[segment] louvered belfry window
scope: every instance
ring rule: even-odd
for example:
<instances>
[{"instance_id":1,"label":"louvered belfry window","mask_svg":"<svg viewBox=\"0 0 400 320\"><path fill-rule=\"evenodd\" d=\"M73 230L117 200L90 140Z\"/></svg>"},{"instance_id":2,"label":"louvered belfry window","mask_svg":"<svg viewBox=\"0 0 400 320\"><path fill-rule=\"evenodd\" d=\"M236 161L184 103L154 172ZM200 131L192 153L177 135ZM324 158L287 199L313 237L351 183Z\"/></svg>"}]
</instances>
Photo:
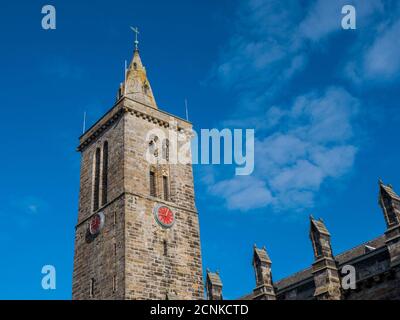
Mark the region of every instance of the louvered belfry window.
<instances>
[{"instance_id":1,"label":"louvered belfry window","mask_svg":"<svg viewBox=\"0 0 400 320\"><path fill-rule=\"evenodd\" d=\"M164 200L168 201L169 199L169 193L168 178L167 176L163 176L163 186L164 196Z\"/></svg>"},{"instance_id":2,"label":"louvered belfry window","mask_svg":"<svg viewBox=\"0 0 400 320\"><path fill-rule=\"evenodd\" d=\"M100 181L100 148L97 148L95 154L95 159L94 166L95 164L94 173L94 182L93 201L93 209L94 211L98 210L99 206L99 201Z\"/></svg>"},{"instance_id":3,"label":"louvered belfry window","mask_svg":"<svg viewBox=\"0 0 400 320\"><path fill-rule=\"evenodd\" d=\"M156 195L156 188L155 173L152 171L150 171L150 196L151 196L155 197Z\"/></svg>"},{"instance_id":4,"label":"louvered belfry window","mask_svg":"<svg viewBox=\"0 0 400 320\"><path fill-rule=\"evenodd\" d=\"M107 202L108 181L108 143L109 142L105 141L103 147L103 157L102 176L102 205L105 205Z\"/></svg>"}]
</instances>

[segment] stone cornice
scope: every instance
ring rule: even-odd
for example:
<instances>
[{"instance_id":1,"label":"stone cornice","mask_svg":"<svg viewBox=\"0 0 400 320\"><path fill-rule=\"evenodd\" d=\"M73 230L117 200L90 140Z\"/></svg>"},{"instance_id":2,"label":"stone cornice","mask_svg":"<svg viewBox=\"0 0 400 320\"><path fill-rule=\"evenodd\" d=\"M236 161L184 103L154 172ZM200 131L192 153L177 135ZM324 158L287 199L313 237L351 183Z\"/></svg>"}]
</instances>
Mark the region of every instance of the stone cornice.
<instances>
[{"instance_id":1,"label":"stone cornice","mask_svg":"<svg viewBox=\"0 0 400 320\"><path fill-rule=\"evenodd\" d=\"M120 107L121 106L117 106L111 110L102 118L94 125L87 132L87 133L81 136L79 146L77 147L77 151L82 151L89 145L94 141L106 130L112 125L121 117L124 112L124 108Z\"/></svg>"},{"instance_id":2,"label":"stone cornice","mask_svg":"<svg viewBox=\"0 0 400 320\"><path fill-rule=\"evenodd\" d=\"M150 106L138 101L128 98L130 97L124 97L124 106L130 113L154 123L158 123L160 126L169 127L170 120L173 119L176 121L178 131L179 130L192 129L192 123L188 121L176 116L164 111Z\"/></svg>"},{"instance_id":3,"label":"stone cornice","mask_svg":"<svg viewBox=\"0 0 400 320\"><path fill-rule=\"evenodd\" d=\"M76 151L82 151L102 134L106 130L118 120L124 113L129 112L129 113L165 128L170 127L170 121L172 117L176 122L177 130L187 130L192 128L192 124L185 120L161 110L154 108L142 103L123 96L102 118L101 118L94 124L80 137L80 143Z\"/></svg>"}]
</instances>

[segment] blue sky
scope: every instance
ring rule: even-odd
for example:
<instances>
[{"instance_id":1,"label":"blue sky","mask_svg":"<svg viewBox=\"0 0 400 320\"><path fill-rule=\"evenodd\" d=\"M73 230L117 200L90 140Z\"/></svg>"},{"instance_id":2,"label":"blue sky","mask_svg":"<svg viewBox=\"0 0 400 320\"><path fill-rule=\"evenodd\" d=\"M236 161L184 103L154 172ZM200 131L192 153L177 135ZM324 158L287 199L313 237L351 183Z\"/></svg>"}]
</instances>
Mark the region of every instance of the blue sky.
<instances>
[{"instance_id":1,"label":"blue sky","mask_svg":"<svg viewBox=\"0 0 400 320\"><path fill-rule=\"evenodd\" d=\"M0 159L1 192L0 211L1 224L0 235L2 262L0 269L0 298L71 299L74 226L77 216L80 156L75 150L82 127L83 111L87 112L89 125L112 106L119 83L123 80L123 61L131 58L134 40L129 25L139 26L141 55L160 109L184 117L184 99L188 98L190 119L196 128L256 128L255 172L249 177L234 177L234 166L195 166L196 201L200 216L203 266L221 270L225 298L235 298L250 292L254 286L254 276L251 264L252 244L266 245L273 263L273 278L277 280L310 265L313 259L308 232L308 214L323 217L331 233L334 252L338 253L383 233L385 224L377 203L378 177L400 189L398 136L400 132L399 95L400 48L397 44L400 33L400 7L397 1L372 0L366 1L275 1L259 0L237 1L96 1L51 1L57 11L57 30L44 31L41 27L43 1L1 2L0 31L0 92L3 147ZM357 30L341 30L341 6L352 3L357 9ZM45 291L41 288L41 267L47 264L55 265L57 272L57 290Z\"/></svg>"}]
</instances>

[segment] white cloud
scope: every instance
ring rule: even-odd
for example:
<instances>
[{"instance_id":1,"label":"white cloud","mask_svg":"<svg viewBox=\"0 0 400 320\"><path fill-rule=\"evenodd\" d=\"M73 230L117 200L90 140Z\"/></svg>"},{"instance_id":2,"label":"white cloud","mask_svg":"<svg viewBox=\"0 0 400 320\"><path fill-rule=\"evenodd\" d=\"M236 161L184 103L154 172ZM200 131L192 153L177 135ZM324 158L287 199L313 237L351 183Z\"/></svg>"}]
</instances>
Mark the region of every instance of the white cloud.
<instances>
[{"instance_id":1,"label":"white cloud","mask_svg":"<svg viewBox=\"0 0 400 320\"><path fill-rule=\"evenodd\" d=\"M307 65L309 51L320 41L325 39L335 32L344 32L341 26L341 20L343 16L341 12L343 6L349 4L347 0L337 0L333 1L321 0L313 1L308 6L296 0L250 0L242 3L237 15L236 33L232 37L228 45L224 50L219 64L214 71L214 77L221 83L228 87L233 87L243 90L256 87L261 83L268 88L268 95L272 95L281 90L283 85ZM385 13L382 0L355 0L351 3L356 7L357 17L357 24L361 29L373 22L375 15Z\"/></svg>"},{"instance_id":2,"label":"white cloud","mask_svg":"<svg viewBox=\"0 0 400 320\"><path fill-rule=\"evenodd\" d=\"M304 157L306 154L306 150L308 146L308 142L302 140L294 134L290 133L284 133L279 131L272 135L267 137L263 140L257 141L256 148L256 159L265 159L265 162L272 162L278 166L288 165L293 163L300 157ZM270 170L272 166L269 166L264 169Z\"/></svg>"},{"instance_id":3,"label":"white cloud","mask_svg":"<svg viewBox=\"0 0 400 320\"><path fill-rule=\"evenodd\" d=\"M400 19L383 32L379 33L371 47L369 48L364 57L363 61L363 65L366 77L369 79L375 79L379 81L392 79L398 76L400 69L400 47L399 43L400 31Z\"/></svg>"},{"instance_id":4,"label":"white cloud","mask_svg":"<svg viewBox=\"0 0 400 320\"><path fill-rule=\"evenodd\" d=\"M357 148L352 145L345 145L343 146L338 146L330 149L319 146L315 150L311 150L310 154L310 158L323 172L324 176L329 177L339 177L345 174L352 166L357 152Z\"/></svg>"},{"instance_id":5,"label":"white cloud","mask_svg":"<svg viewBox=\"0 0 400 320\"><path fill-rule=\"evenodd\" d=\"M230 209L236 209L244 211L264 207L272 202L272 196L264 181L251 176L237 176L229 180L224 180L219 182L214 185L209 187L209 192L224 198L226 199L227 207Z\"/></svg>"},{"instance_id":6,"label":"white cloud","mask_svg":"<svg viewBox=\"0 0 400 320\"><path fill-rule=\"evenodd\" d=\"M302 159L297 161L295 165L291 167L282 168L278 174L272 178L271 182L271 186L278 192L284 192L290 189L298 190L301 189L315 189L319 188L323 178L322 169L306 160Z\"/></svg>"},{"instance_id":7,"label":"white cloud","mask_svg":"<svg viewBox=\"0 0 400 320\"><path fill-rule=\"evenodd\" d=\"M276 210L306 208L312 206L314 202L314 195L328 178L340 178L352 168L357 151L356 147L353 141L353 119L357 115L359 102L343 89L335 87L329 87L323 93L313 92L296 98L290 108L283 108L273 107L272 114L278 114L279 127L275 128L274 133L258 139L255 145L255 171L253 177L236 177L220 181L213 186L208 188L209 193L224 198L228 208L245 211L272 205ZM219 180L214 177L210 180L210 171L207 171L207 179L214 182ZM262 117L259 121L265 121Z\"/></svg>"},{"instance_id":8,"label":"white cloud","mask_svg":"<svg viewBox=\"0 0 400 320\"><path fill-rule=\"evenodd\" d=\"M283 1L277 0L265 1L251 0L241 5L238 15L238 20L237 24L238 32L233 36L222 57L221 62L214 70L214 78L227 87L233 86L241 90L254 86L261 81L269 84L269 90L271 94L278 88L280 83L291 77L304 66L306 61L304 55L298 53L302 45L297 32L297 21L302 8L298 1L292 0Z\"/></svg>"},{"instance_id":9,"label":"white cloud","mask_svg":"<svg viewBox=\"0 0 400 320\"><path fill-rule=\"evenodd\" d=\"M340 28L340 18L341 6L340 1L333 1L319 0L321 1L316 1L314 5L310 8L306 17L301 23L299 28L302 34L307 38L314 41L318 40L334 31L338 31Z\"/></svg>"},{"instance_id":10,"label":"white cloud","mask_svg":"<svg viewBox=\"0 0 400 320\"><path fill-rule=\"evenodd\" d=\"M329 87L323 95L319 96L315 92L308 95L299 97L296 101L291 113L292 119L298 131L303 131L302 134L308 140L326 143L340 140L344 140L351 137L353 133L351 121L353 116L358 112L358 101L342 88ZM307 126L302 126L303 121L307 122Z\"/></svg>"},{"instance_id":11,"label":"white cloud","mask_svg":"<svg viewBox=\"0 0 400 320\"><path fill-rule=\"evenodd\" d=\"M265 123L265 127L269 129L272 128L278 124L279 124L280 120L285 116L285 114L284 110L280 109L279 107L273 106L267 110L266 115Z\"/></svg>"},{"instance_id":12,"label":"white cloud","mask_svg":"<svg viewBox=\"0 0 400 320\"><path fill-rule=\"evenodd\" d=\"M240 4L235 33L221 55L220 63L214 69L214 79L238 95L237 109L231 117L223 120L222 125L256 129L255 168L253 179L243 180L236 178L221 180L214 177L215 187L209 188L210 192L223 198L229 208L243 211L272 205L276 210L306 208L313 206L315 196L323 184L346 175L353 167L358 148L356 140L356 121L362 102L343 88L322 83L318 90L312 88L308 94L298 94L291 102L279 103L281 99L286 100L292 80L310 64L311 69L315 68L311 55L320 51L334 33L347 32L346 36L353 35L353 43L347 42L343 52L352 53L336 63L345 67L332 75L333 82L347 77L358 83L362 83L363 79L380 77L382 81L394 78L400 70L400 54L397 39L400 32L400 24L396 23L396 13L389 12L391 7L382 0L354 0L351 4L357 8L357 30L345 31L341 28L342 6L349 3L344 0L333 1L321 0L310 1L305 4L295 0L250 0Z\"/></svg>"},{"instance_id":13,"label":"white cloud","mask_svg":"<svg viewBox=\"0 0 400 320\"><path fill-rule=\"evenodd\" d=\"M280 130L275 130L274 134L266 137L256 143L256 175L264 178L275 198L275 206L284 207L309 206L313 203L311 194L319 190L322 183L328 178L338 178L344 175L352 167L357 149L352 141L353 135L353 119L357 115L359 102L342 88L332 87L321 93L314 92L297 98L280 121Z\"/></svg>"},{"instance_id":14,"label":"white cloud","mask_svg":"<svg viewBox=\"0 0 400 320\"><path fill-rule=\"evenodd\" d=\"M357 38L350 47L348 60L344 62L343 73L347 79L360 88L378 84L387 85L398 79L398 74L400 70L400 49L398 45L398 40L400 33L400 3L397 1L366 1L357 6ZM363 9L361 12L361 18L359 8Z\"/></svg>"},{"instance_id":15,"label":"white cloud","mask_svg":"<svg viewBox=\"0 0 400 320\"><path fill-rule=\"evenodd\" d=\"M302 190L292 189L280 194L280 201L274 204L274 209L277 211L282 211L288 209L292 210L296 212L302 212L305 208L309 208L313 206L314 202L315 193L314 191Z\"/></svg>"},{"instance_id":16,"label":"white cloud","mask_svg":"<svg viewBox=\"0 0 400 320\"><path fill-rule=\"evenodd\" d=\"M353 5L356 10L357 21L360 28L363 27L370 22L371 17L378 12L382 11L384 6L382 0L354 0L350 2L347 0L337 0L333 1L319 0L314 2L312 6L309 9L306 17L299 26L300 31L304 37L313 41L317 41L335 32L342 31L341 20L344 15L341 13L343 5Z\"/></svg>"}]
</instances>

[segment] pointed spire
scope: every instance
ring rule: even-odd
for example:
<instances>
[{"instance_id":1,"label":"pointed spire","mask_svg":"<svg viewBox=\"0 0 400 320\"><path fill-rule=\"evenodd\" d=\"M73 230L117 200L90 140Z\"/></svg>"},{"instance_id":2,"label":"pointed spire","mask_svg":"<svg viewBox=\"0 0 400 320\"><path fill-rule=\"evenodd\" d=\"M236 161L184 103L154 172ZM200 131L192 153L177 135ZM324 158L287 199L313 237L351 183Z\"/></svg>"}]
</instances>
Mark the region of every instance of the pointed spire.
<instances>
[{"instance_id":1,"label":"pointed spire","mask_svg":"<svg viewBox=\"0 0 400 320\"><path fill-rule=\"evenodd\" d=\"M254 244L253 251L253 265L255 273L256 283L256 288L253 290L254 294L254 298L257 300L275 300L276 298L274 289L272 281L271 266L271 261L265 246L261 250Z\"/></svg>"},{"instance_id":2,"label":"pointed spire","mask_svg":"<svg viewBox=\"0 0 400 320\"><path fill-rule=\"evenodd\" d=\"M330 234L326 227L322 218L316 219L311 215L310 214L311 230L316 230L318 233L330 236Z\"/></svg>"},{"instance_id":3,"label":"pointed spire","mask_svg":"<svg viewBox=\"0 0 400 320\"><path fill-rule=\"evenodd\" d=\"M313 248L315 261L312 266L312 271L315 287L314 296L316 299L329 300L339 300L341 296L340 279L339 272L337 268L337 264L334 258L331 246L330 234L322 219L315 219L310 216L310 237Z\"/></svg>"},{"instance_id":4,"label":"pointed spire","mask_svg":"<svg viewBox=\"0 0 400 320\"><path fill-rule=\"evenodd\" d=\"M207 268L206 287L208 300L222 300L222 291L223 285L218 271L214 273L212 272Z\"/></svg>"},{"instance_id":5,"label":"pointed spire","mask_svg":"<svg viewBox=\"0 0 400 320\"><path fill-rule=\"evenodd\" d=\"M400 199L399 195L395 192L391 184L386 185L380 180L379 195L379 203L382 209L387 226L387 229L385 233L386 243L389 252L390 258L390 266L394 268L400 265L400 242L399 238L400 230Z\"/></svg>"},{"instance_id":6,"label":"pointed spire","mask_svg":"<svg viewBox=\"0 0 400 320\"><path fill-rule=\"evenodd\" d=\"M390 184L386 185L380 180L379 195L379 204L383 211L386 223L388 227L399 224L400 222L400 199L399 195L395 192Z\"/></svg>"},{"instance_id":7,"label":"pointed spire","mask_svg":"<svg viewBox=\"0 0 400 320\"><path fill-rule=\"evenodd\" d=\"M141 60L139 53L137 36L138 32L137 28L132 28L136 33L135 47L133 57L131 62L126 72L126 77L122 92L124 93L124 96L129 98L138 102L154 108L158 108L151 88L150 83L147 77L146 70Z\"/></svg>"},{"instance_id":8,"label":"pointed spire","mask_svg":"<svg viewBox=\"0 0 400 320\"><path fill-rule=\"evenodd\" d=\"M392 199L399 200L400 202L400 198L393 189L393 186L390 184L385 185L381 179L380 182L380 198L385 195L391 198Z\"/></svg>"},{"instance_id":9,"label":"pointed spire","mask_svg":"<svg viewBox=\"0 0 400 320\"><path fill-rule=\"evenodd\" d=\"M269 263L270 265L271 261L270 258L268 254L265 246L261 249L260 249L255 245L254 244L253 251L253 264L262 263Z\"/></svg>"},{"instance_id":10,"label":"pointed spire","mask_svg":"<svg viewBox=\"0 0 400 320\"><path fill-rule=\"evenodd\" d=\"M310 238L313 246L315 259L318 259L322 257L333 257L332 250L330 244L330 234L323 221L314 219L315 218L310 217Z\"/></svg>"}]
</instances>

